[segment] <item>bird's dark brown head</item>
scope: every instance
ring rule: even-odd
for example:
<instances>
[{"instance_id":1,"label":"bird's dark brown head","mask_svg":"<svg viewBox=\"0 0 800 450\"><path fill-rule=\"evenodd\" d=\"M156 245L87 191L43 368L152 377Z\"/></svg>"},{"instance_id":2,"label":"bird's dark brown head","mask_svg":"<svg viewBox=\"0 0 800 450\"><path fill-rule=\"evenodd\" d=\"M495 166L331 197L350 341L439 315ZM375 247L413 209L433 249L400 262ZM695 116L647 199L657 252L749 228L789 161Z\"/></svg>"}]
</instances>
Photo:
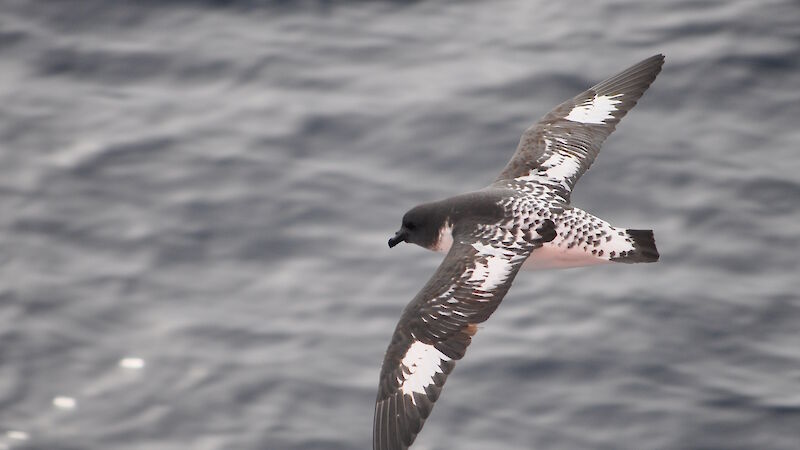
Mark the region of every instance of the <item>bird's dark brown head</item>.
<instances>
[{"instance_id":1,"label":"bird's dark brown head","mask_svg":"<svg viewBox=\"0 0 800 450\"><path fill-rule=\"evenodd\" d=\"M395 236L389 239L388 244L390 248L402 242L412 243L428 249L434 249L438 243L440 231L447 218L443 212L433 203L427 203L415 207L408 211L403 217L401 227L396 233Z\"/></svg>"}]
</instances>

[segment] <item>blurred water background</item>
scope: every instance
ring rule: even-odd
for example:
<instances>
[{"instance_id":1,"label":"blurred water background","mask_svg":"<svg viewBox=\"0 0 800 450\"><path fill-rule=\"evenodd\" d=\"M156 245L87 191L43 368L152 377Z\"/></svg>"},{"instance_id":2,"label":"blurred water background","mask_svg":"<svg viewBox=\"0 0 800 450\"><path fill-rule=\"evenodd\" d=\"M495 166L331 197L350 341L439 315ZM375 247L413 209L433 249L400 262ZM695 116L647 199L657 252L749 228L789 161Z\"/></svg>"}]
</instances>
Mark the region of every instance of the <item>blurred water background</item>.
<instances>
[{"instance_id":1,"label":"blurred water background","mask_svg":"<svg viewBox=\"0 0 800 450\"><path fill-rule=\"evenodd\" d=\"M663 73L606 143L597 162L577 186L572 202L620 226L655 229L662 260L657 264L522 273L497 313L486 323L450 379L414 449L799 449L800 439L800 3L790 0L603 2L503 1L481 2L135 2L6 0L0 6L0 449L369 449L379 363L400 313L442 258L406 244L390 251L385 244L409 206L488 185L509 159L523 130L557 104L603 78L657 52L668 56Z\"/></svg>"}]
</instances>

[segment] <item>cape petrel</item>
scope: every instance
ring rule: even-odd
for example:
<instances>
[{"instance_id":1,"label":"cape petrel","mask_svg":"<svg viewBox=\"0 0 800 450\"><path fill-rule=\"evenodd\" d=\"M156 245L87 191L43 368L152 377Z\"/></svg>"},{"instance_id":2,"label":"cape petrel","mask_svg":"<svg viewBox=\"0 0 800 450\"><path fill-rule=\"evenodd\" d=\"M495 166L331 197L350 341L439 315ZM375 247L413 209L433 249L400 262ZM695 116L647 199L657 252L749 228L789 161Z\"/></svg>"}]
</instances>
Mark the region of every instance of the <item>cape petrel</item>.
<instances>
[{"instance_id":1,"label":"cape petrel","mask_svg":"<svg viewBox=\"0 0 800 450\"><path fill-rule=\"evenodd\" d=\"M414 207L403 216L401 229L388 242L390 248L401 242L413 243L430 250L446 252L445 258L432 277L405 309L396 327L382 365L374 415L373 446L375 450L407 449L420 431L456 361L463 357L478 324L488 319L504 297L522 265L533 268L572 267L611 262L633 263L658 261L652 230L637 230L614 227L605 221L570 205L570 194L577 180L592 164L603 142L629 110L633 107L661 70L665 56L656 55L642 61L561 104L524 132L515 153L494 183L483 189Z\"/></svg>"}]
</instances>

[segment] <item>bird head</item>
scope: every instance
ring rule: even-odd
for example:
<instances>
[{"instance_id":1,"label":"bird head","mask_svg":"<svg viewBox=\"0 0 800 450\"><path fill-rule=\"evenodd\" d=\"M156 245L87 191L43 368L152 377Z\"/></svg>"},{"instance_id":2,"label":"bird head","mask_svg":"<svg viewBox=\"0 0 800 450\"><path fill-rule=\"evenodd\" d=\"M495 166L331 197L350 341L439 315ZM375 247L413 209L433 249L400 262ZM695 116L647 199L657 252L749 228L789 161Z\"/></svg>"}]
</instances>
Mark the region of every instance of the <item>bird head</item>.
<instances>
[{"instance_id":1,"label":"bird head","mask_svg":"<svg viewBox=\"0 0 800 450\"><path fill-rule=\"evenodd\" d=\"M428 249L435 250L438 244L441 230L447 218L442 214L438 213L434 204L429 203L414 207L403 216L401 227L392 238L389 239L388 244L390 248L395 246L401 242L412 243Z\"/></svg>"}]
</instances>

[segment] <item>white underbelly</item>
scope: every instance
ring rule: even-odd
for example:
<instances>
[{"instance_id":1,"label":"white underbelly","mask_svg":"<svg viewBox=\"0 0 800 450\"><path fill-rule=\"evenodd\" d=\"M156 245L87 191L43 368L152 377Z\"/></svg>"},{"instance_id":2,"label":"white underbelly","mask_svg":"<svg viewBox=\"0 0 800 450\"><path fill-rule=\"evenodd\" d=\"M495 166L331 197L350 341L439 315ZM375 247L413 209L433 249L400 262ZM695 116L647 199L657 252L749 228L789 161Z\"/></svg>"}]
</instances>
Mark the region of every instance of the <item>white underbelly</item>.
<instances>
[{"instance_id":1,"label":"white underbelly","mask_svg":"<svg viewBox=\"0 0 800 450\"><path fill-rule=\"evenodd\" d=\"M609 263L609 260L601 257L597 257L577 246L569 249L548 243L533 251L523 265L523 269L530 270L535 270L557 268L565 268L578 267Z\"/></svg>"}]
</instances>

